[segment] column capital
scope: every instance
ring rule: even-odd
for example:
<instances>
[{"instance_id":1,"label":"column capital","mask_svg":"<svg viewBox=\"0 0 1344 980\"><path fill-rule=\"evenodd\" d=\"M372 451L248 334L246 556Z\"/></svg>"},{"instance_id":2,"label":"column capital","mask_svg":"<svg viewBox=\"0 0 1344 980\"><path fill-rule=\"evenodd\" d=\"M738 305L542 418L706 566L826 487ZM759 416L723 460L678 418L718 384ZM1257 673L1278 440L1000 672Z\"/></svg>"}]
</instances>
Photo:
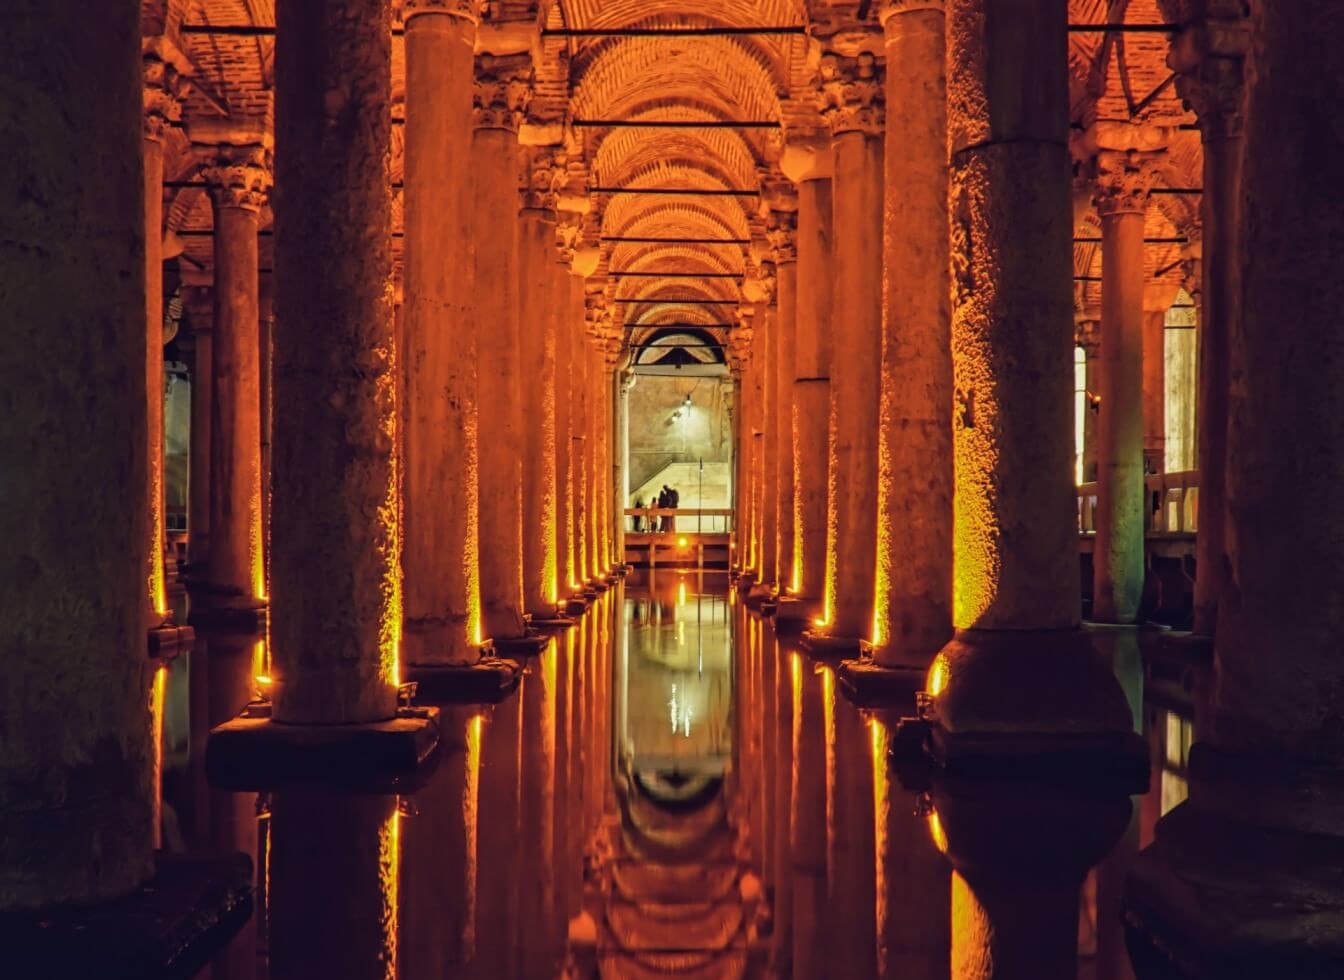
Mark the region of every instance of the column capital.
<instances>
[{"instance_id":1,"label":"column capital","mask_svg":"<svg viewBox=\"0 0 1344 980\"><path fill-rule=\"evenodd\" d=\"M157 142L162 140L164 132L171 124L180 120L182 103L190 89L190 83L183 66L157 46L151 46L145 52L143 59L143 134L145 138Z\"/></svg>"},{"instance_id":2,"label":"column capital","mask_svg":"<svg viewBox=\"0 0 1344 980\"><path fill-rule=\"evenodd\" d=\"M421 14L447 15L475 24L479 24L484 0L395 0L394 11L404 23Z\"/></svg>"},{"instance_id":3,"label":"column capital","mask_svg":"<svg viewBox=\"0 0 1344 980\"><path fill-rule=\"evenodd\" d=\"M767 219L766 237L771 247L772 256L775 263L781 265L796 262L797 258L796 240L797 226L797 210L771 210Z\"/></svg>"},{"instance_id":4,"label":"column capital","mask_svg":"<svg viewBox=\"0 0 1344 980\"><path fill-rule=\"evenodd\" d=\"M231 144L198 145L195 149L202 161L201 174L216 209L236 208L258 213L267 202L273 182L272 158L270 150L262 144L235 145Z\"/></svg>"},{"instance_id":5,"label":"column capital","mask_svg":"<svg viewBox=\"0 0 1344 980\"><path fill-rule=\"evenodd\" d=\"M1205 0L1201 17L1192 20L1173 40L1167 60L1169 67L1177 73L1176 88L1183 101L1197 115L1197 123L1205 139L1235 138L1241 134L1243 122L1244 63L1250 40L1250 29L1242 0Z\"/></svg>"},{"instance_id":6,"label":"column capital","mask_svg":"<svg viewBox=\"0 0 1344 980\"><path fill-rule=\"evenodd\" d=\"M1090 356L1094 356L1100 351L1100 315L1090 315L1084 318L1075 320L1075 345L1084 349Z\"/></svg>"},{"instance_id":7,"label":"column capital","mask_svg":"<svg viewBox=\"0 0 1344 980\"><path fill-rule=\"evenodd\" d=\"M566 151L560 146L541 146L524 148L523 184L520 188L520 208L555 212L559 193L568 179Z\"/></svg>"},{"instance_id":8,"label":"column capital","mask_svg":"<svg viewBox=\"0 0 1344 980\"><path fill-rule=\"evenodd\" d=\"M747 302L761 306L768 306L774 301L776 286L775 263L766 261L759 264L750 269L743 283L742 292L744 298Z\"/></svg>"},{"instance_id":9,"label":"column capital","mask_svg":"<svg viewBox=\"0 0 1344 980\"><path fill-rule=\"evenodd\" d=\"M818 102L821 113L830 127L833 137L848 132L860 132L866 135L881 135L885 122L883 72L875 54L861 49L853 57L830 53L823 55L819 69L820 87Z\"/></svg>"},{"instance_id":10,"label":"column capital","mask_svg":"<svg viewBox=\"0 0 1344 980\"><path fill-rule=\"evenodd\" d=\"M500 129L517 133L524 119L532 94L532 70L529 57L516 55L504 56L482 55L477 58L473 91L473 129Z\"/></svg>"},{"instance_id":11,"label":"column capital","mask_svg":"<svg viewBox=\"0 0 1344 980\"><path fill-rule=\"evenodd\" d=\"M1146 210L1151 190L1158 176L1158 167L1166 151L1148 151L1132 149L1118 150L1102 149L1093 160L1093 199L1102 218L1123 213L1143 214Z\"/></svg>"}]
</instances>

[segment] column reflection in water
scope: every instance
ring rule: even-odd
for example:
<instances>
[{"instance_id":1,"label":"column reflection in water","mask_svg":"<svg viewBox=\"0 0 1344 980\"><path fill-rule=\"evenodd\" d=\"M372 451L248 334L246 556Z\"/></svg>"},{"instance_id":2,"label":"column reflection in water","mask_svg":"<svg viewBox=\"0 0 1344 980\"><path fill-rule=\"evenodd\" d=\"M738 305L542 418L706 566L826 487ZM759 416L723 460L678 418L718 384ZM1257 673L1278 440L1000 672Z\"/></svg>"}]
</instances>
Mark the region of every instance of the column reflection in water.
<instances>
[{"instance_id":1,"label":"column reflection in water","mask_svg":"<svg viewBox=\"0 0 1344 980\"><path fill-rule=\"evenodd\" d=\"M519 918L525 926L515 938L521 954L521 968L523 977L551 977L560 970L555 903L554 802L556 681L557 677L557 640L551 639L541 654L530 663L521 688L523 703L520 785L521 833L517 848L519 855Z\"/></svg>"},{"instance_id":2,"label":"column reflection in water","mask_svg":"<svg viewBox=\"0 0 1344 980\"><path fill-rule=\"evenodd\" d=\"M793 975L801 980L826 976L830 952L828 907L826 901L827 878L826 853L826 709L824 705L826 680L822 670L816 669L812 661L799 652L789 652L789 668L794 691L792 756L794 768L790 804L790 851L792 863Z\"/></svg>"},{"instance_id":3,"label":"column reflection in water","mask_svg":"<svg viewBox=\"0 0 1344 980\"><path fill-rule=\"evenodd\" d=\"M520 775L525 688L533 678L524 676L519 692L490 709L483 736L479 790L478 863L483 870L478 874L477 960L467 976L485 978L513 977L519 974L519 845L521 829Z\"/></svg>"},{"instance_id":4,"label":"column reflection in water","mask_svg":"<svg viewBox=\"0 0 1344 980\"><path fill-rule=\"evenodd\" d=\"M774 755L774 790L771 802L771 819L773 823L774 857L773 874L774 886L771 898L773 921L771 965L781 975L788 976L792 956L793 868L790 821L793 777L793 724L794 684L789 655L778 640L772 625L767 627L763 650L774 675L774 689L769 694L775 706L773 730L768 732Z\"/></svg>"}]
</instances>

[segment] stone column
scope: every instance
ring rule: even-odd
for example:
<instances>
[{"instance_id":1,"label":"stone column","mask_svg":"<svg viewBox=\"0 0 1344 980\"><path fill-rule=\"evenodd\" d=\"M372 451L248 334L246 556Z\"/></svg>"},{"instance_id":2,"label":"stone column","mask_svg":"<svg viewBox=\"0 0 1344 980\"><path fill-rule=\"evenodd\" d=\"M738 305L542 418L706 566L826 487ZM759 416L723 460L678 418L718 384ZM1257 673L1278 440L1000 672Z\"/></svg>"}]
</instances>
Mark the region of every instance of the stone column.
<instances>
[{"instance_id":1,"label":"stone column","mask_svg":"<svg viewBox=\"0 0 1344 980\"><path fill-rule=\"evenodd\" d=\"M564 174L563 161L552 147L525 150L525 179L519 216L519 291L518 295L524 446L522 477L523 593L525 610L535 619L554 619L558 600L556 516L556 423L557 377L556 370L557 324L553 314L557 297L553 295L555 226L555 192Z\"/></svg>"},{"instance_id":2,"label":"stone column","mask_svg":"<svg viewBox=\"0 0 1344 980\"><path fill-rule=\"evenodd\" d=\"M1083 424L1082 483L1094 482L1097 478L1098 428L1097 424L1100 405L1096 397L1100 381L1100 321L1098 312L1086 315L1084 320L1076 322L1076 346L1083 346L1085 358L1085 413Z\"/></svg>"},{"instance_id":3,"label":"stone column","mask_svg":"<svg viewBox=\"0 0 1344 980\"><path fill-rule=\"evenodd\" d=\"M191 386L191 422L189 460L188 519L188 559L197 571L205 569L209 553L211 480L210 473L212 398L213 384L213 305L208 289L196 287L187 291L186 306L192 343Z\"/></svg>"},{"instance_id":4,"label":"stone column","mask_svg":"<svg viewBox=\"0 0 1344 980\"><path fill-rule=\"evenodd\" d=\"M568 331L571 366L569 385L571 416L571 499L573 503L575 574L573 590L579 594L584 591L591 576L590 527L588 447L589 437L587 380L589 363L584 317L585 287L583 278L576 276L571 279L571 289L577 296Z\"/></svg>"},{"instance_id":5,"label":"stone column","mask_svg":"<svg viewBox=\"0 0 1344 980\"><path fill-rule=\"evenodd\" d=\"M795 548L796 577L791 585L799 598L819 609L826 572L826 529L828 468L827 435L828 429L831 326L833 215L828 154L820 170L808 168L799 181L797 298L796 302L793 401Z\"/></svg>"},{"instance_id":6,"label":"stone column","mask_svg":"<svg viewBox=\"0 0 1344 980\"><path fill-rule=\"evenodd\" d=\"M1145 290L1142 334L1143 444L1144 473L1162 473L1165 468L1165 403L1166 395L1165 372L1165 324L1167 308L1150 305L1152 289Z\"/></svg>"},{"instance_id":7,"label":"stone column","mask_svg":"<svg viewBox=\"0 0 1344 980\"><path fill-rule=\"evenodd\" d=\"M797 297L797 254L796 249L797 199L790 185L770 189L773 199L768 237L777 272L777 310L775 322L775 375L772 389L775 403L772 425L776 433L776 469L775 492L776 532L776 563L772 577L781 596L791 587L795 577L794 458L793 415L794 408L793 387L795 368Z\"/></svg>"},{"instance_id":8,"label":"stone column","mask_svg":"<svg viewBox=\"0 0 1344 980\"><path fill-rule=\"evenodd\" d=\"M763 430L766 392L764 386L765 361L767 357L765 332L766 324L760 310L755 309L752 316L751 353L748 369L749 396L748 435L750 442L749 464L751 539L751 567L756 581L763 581L765 574L763 566L764 550L763 534L764 526L764 503L763 492L765 467Z\"/></svg>"},{"instance_id":9,"label":"stone column","mask_svg":"<svg viewBox=\"0 0 1344 980\"><path fill-rule=\"evenodd\" d=\"M322 5L282 4L277 11L278 36L315 39L308 45L276 45L276 266L305 272L277 278L273 393L278 406L274 429L271 641L274 656L273 715L277 722L323 724L369 722L392 717L396 704L400 610L396 484L393 462L395 434L395 370L390 279L390 18L387 6L347 1Z\"/></svg>"},{"instance_id":10,"label":"stone column","mask_svg":"<svg viewBox=\"0 0 1344 980\"><path fill-rule=\"evenodd\" d=\"M147 340L145 365L147 453L147 503L151 546L147 556L149 628L154 629L169 618L165 580L164 423L165 379L163 361L164 328L163 313L163 226L164 132L178 120L187 85L184 75L188 67L184 58L164 38L156 38L144 54L143 177L146 313Z\"/></svg>"},{"instance_id":11,"label":"stone column","mask_svg":"<svg viewBox=\"0 0 1344 980\"><path fill-rule=\"evenodd\" d=\"M1202 283L1199 316L1196 419L1200 501L1196 555L1193 632L1208 637L1214 633L1224 560L1228 394L1230 388L1229 339L1237 324L1241 289L1239 199L1243 161L1243 65L1249 35L1243 15L1244 5L1226 0L1203 0L1198 6L1202 17L1190 17L1190 25L1176 38L1169 59L1178 73L1177 90L1196 112L1203 145L1203 192L1200 203Z\"/></svg>"},{"instance_id":12,"label":"stone column","mask_svg":"<svg viewBox=\"0 0 1344 980\"><path fill-rule=\"evenodd\" d=\"M876 555L878 409L882 320L883 170L883 95L880 66L872 52L864 51L851 58L825 55L822 65L823 114L831 127L834 167L832 202L835 234L833 260L832 376L835 382L830 386L828 526L824 633L832 639L856 643L871 633Z\"/></svg>"},{"instance_id":13,"label":"stone column","mask_svg":"<svg viewBox=\"0 0 1344 980\"><path fill-rule=\"evenodd\" d=\"M594 396L597 409L595 417L596 452L596 533L599 558L598 575L605 576L610 573L612 565L611 543L613 472L611 442L613 365L605 348L605 338L600 338L595 354L596 377Z\"/></svg>"},{"instance_id":14,"label":"stone column","mask_svg":"<svg viewBox=\"0 0 1344 980\"><path fill-rule=\"evenodd\" d=\"M630 369L617 372L615 390L615 488L617 499L613 517L613 545L614 559L618 567L623 567L626 561L625 532L628 523L624 512L630 501L629 470L629 390L635 385L637 377Z\"/></svg>"},{"instance_id":15,"label":"stone column","mask_svg":"<svg viewBox=\"0 0 1344 980\"><path fill-rule=\"evenodd\" d=\"M573 364L569 334L572 328L573 307L570 301L570 276L568 272L569 258L562 249L559 256L560 263L553 266L552 283L556 337L555 356L556 397L555 404L556 536L558 595L568 597L577 581L574 563L574 503L572 491L572 413L570 386Z\"/></svg>"},{"instance_id":16,"label":"stone column","mask_svg":"<svg viewBox=\"0 0 1344 980\"><path fill-rule=\"evenodd\" d=\"M147 489L144 314L145 224L141 163L141 65L138 9L126 4L93 5L72 22L67 8L30 0L8 7L0 40L0 60L19 69L0 74L9 179L0 182L0 209L7 231L0 239L0 275L7 296L0 310L0 451L7 462L0 486L0 649L4 649L5 729L0 752L0 910L103 901L129 893L151 875L154 747L151 742L144 569L150 541L147 508L135 506ZM60 37L61 57L39 57ZM149 349L161 358L159 333Z\"/></svg>"},{"instance_id":17,"label":"stone column","mask_svg":"<svg viewBox=\"0 0 1344 980\"><path fill-rule=\"evenodd\" d=\"M1145 499L1143 461L1143 368L1144 220L1157 159L1134 144L1145 135L1134 126L1097 124L1103 148L1096 158L1097 177L1094 195L1102 225L1102 305L1100 359L1098 485L1092 618L1102 623L1134 623L1144 583Z\"/></svg>"},{"instance_id":18,"label":"stone column","mask_svg":"<svg viewBox=\"0 0 1344 980\"><path fill-rule=\"evenodd\" d=\"M442 0L404 0L406 67L404 175L403 350L399 352L405 383L402 486L405 529L402 560L405 580L403 653L411 665L466 664L476 661L481 640L478 520L477 347L471 307L471 249L473 224L471 131L476 13L474 3Z\"/></svg>"},{"instance_id":19,"label":"stone column","mask_svg":"<svg viewBox=\"0 0 1344 980\"><path fill-rule=\"evenodd\" d=\"M264 604L266 593L262 491L262 423L258 237L260 215L272 182L270 150L259 143L202 147L204 177L213 203L214 235L214 331L210 447L210 549L202 597L208 605L247 608Z\"/></svg>"},{"instance_id":20,"label":"stone column","mask_svg":"<svg viewBox=\"0 0 1344 980\"><path fill-rule=\"evenodd\" d=\"M759 483L758 498L760 502L759 526L758 586L762 597L772 592L776 579L777 553L779 452L780 434L777 422L777 366L780 342L777 332L778 316L774 303L777 279L773 262L761 265L759 277L752 285L757 292L756 311L759 362L755 366L758 373L761 398L757 406L760 458L756 470Z\"/></svg>"},{"instance_id":21,"label":"stone column","mask_svg":"<svg viewBox=\"0 0 1344 980\"><path fill-rule=\"evenodd\" d=\"M518 130L528 97L530 69L526 58L483 55L478 59L474 98L472 164L475 177L473 317L478 346L479 445L487 448L479 457L479 536L482 546L479 561L484 634L496 640L523 636L522 491L524 449L521 356L517 302L519 251L517 214Z\"/></svg>"},{"instance_id":22,"label":"stone column","mask_svg":"<svg viewBox=\"0 0 1344 980\"><path fill-rule=\"evenodd\" d=\"M1344 21L1334 6L1252 3L1245 106L1245 152L1237 209L1243 228L1235 261L1240 271L1240 307L1229 336L1233 385L1228 394L1225 561L1214 644L1215 689L1190 758L1190 798L1159 821L1155 842L1130 877L1130 920L1154 946L1146 955L1208 965L1196 976L1334 976L1344 971L1340 921L1320 910L1339 907L1343 896L1333 857L1339 853L1344 785L1338 762L1344 750L1344 666L1338 641L1344 626L1344 571L1339 563L1344 517L1330 504L1344 465L1344 342L1333 313L1344 299L1344 258L1337 246L1344 210L1338 187L1344 151L1338 128L1321 129L1322 120L1338 121ZM1309 463L1293 435L1310 434Z\"/></svg>"},{"instance_id":23,"label":"stone column","mask_svg":"<svg viewBox=\"0 0 1344 980\"><path fill-rule=\"evenodd\" d=\"M880 10L886 38L885 221L880 423L877 472L878 490L875 607L871 638L874 660L884 666L912 666L922 672L951 634L952 552L952 366L950 345L949 250L944 4L889 0Z\"/></svg>"}]
</instances>

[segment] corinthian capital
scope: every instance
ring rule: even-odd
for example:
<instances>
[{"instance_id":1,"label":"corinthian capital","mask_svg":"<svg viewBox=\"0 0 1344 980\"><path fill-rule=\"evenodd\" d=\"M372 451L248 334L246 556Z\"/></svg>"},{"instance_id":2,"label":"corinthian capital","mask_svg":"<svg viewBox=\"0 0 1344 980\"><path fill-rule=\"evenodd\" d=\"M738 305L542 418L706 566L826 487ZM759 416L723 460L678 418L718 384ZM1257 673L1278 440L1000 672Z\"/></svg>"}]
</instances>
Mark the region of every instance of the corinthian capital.
<instances>
[{"instance_id":1,"label":"corinthian capital","mask_svg":"<svg viewBox=\"0 0 1344 980\"><path fill-rule=\"evenodd\" d=\"M241 145L220 144L196 148L203 161L201 173L216 208L237 208L258 212L266 203L273 180L271 152L261 144Z\"/></svg>"},{"instance_id":2,"label":"corinthian capital","mask_svg":"<svg viewBox=\"0 0 1344 980\"><path fill-rule=\"evenodd\" d=\"M482 0L396 0L395 11L405 23L419 14L436 14L453 16L474 24L479 23L483 4Z\"/></svg>"},{"instance_id":3,"label":"corinthian capital","mask_svg":"<svg viewBox=\"0 0 1344 980\"><path fill-rule=\"evenodd\" d=\"M1095 159L1094 198L1099 214L1103 216L1129 212L1143 214L1146 210L1151 190L1158 176L1158 165L1165 156L1164 152L1131 150L1100 150Z\"/></svg>"},{"instance_id":4,"label":"corinthian capital","mask_svg":"<svg viewBox=\"0 0 1344 980\"><path fill-rule=\"evenodd\" d=\"M568 178L565 150L561 147L546 146L525 149L523 183L520 190L522 208L552 211L556 208L558 195Z\"/></svg>"},{"instance_id":5,"label":"corinthian capital","mask_svg":"<svg viewBox=\"0 0 1344 980\"><path fill-rule=\"evenodd\" d=\"M532 70L528 56L503 56L483 55L477 58L473 98L473 128L478 129L502 129L517 132L524 119L532 94L531 84Z\"/></svg>"},{"instance_id":6,"label":"corinthian capital","mask_svg":"<svg viewBox=\"0 0 1344 980\"><path fill-rule=\"evenodd\" d=\"M796 244L797 214L796 210L772 210L767 218L766 231L766 238L770 245L774 262L780 264L795 262L797 258Z\"/></svg>"},{"instance_id":7,"label":"corinthian capital","mask_svg":"<svg viewBox=\"0 0 1344 980\"><path fill-rule=\"evenodd\" d=\"M870 135L881 135L884 123L884 98L882 72L876 58L871 52L861 51L853 57L844 57L834 54L824 55L820 67L820 94L818 102L821 113L829 125L833 135L849 132L860 132Z\"/></svg>"},{"instance_id":8,"label":"corinthian capital","mask_svg":"<svg viewBox=\"0 0 1344 980\"><path fill-rule=\"evenodd\" d=\"M146 138L157 141L162 139L164 130L180 119L182 102L190 88L188 79L171 60L163 56L156 50L146 51L143 61L143 133Z\"/></svg>"},{"instance_id":9,"label":"corinthian capital","mask_svg":"<svg viewBox=\"0 0 1344 980\"><path fill-rule=\"evenodd\" d=\"M1196 113L1198 124L1206 140L1239 136L1243 123L1244 61L1249 45L1250 31L1243 0L1204 0L1202 16L1194 17L1173 41L1168 57L1168 65L1178 74L1176 88L1187 107Z\"/></svg>"}]
</instances>

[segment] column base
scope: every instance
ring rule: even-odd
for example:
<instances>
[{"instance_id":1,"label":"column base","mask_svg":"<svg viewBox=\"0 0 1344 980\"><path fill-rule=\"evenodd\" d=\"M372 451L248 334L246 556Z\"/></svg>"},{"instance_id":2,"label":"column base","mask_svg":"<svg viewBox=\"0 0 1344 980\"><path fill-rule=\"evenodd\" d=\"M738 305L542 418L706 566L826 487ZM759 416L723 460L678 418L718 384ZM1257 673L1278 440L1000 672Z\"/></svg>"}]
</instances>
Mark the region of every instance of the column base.
<instances>
[{"instance_id":1,"label":"column base","mask_svg":"<svg viewBox=\"0 0 1344 980\"><path fill-rule=\"evenodd\" d=\"M150 659L161 662L169 662L190 649L194 641L194 629L190 626L178 626L169 619L162 624L148 631L147 640L148 655Z\"/></svg>"},{"instance_id":2,"label":"column base","mask_svg":"<svg viewBox=\"0 0 1344 980\"><path fill-rule=\"evenodd\" d=\"M1258 980L1268 977L1319 980L1344 976L1344 847L1341 841L1314 835L1270 832L1197 811L1188 801L1173 809L1159 824L1155 843L1141 853L1130 870L1126 888L1125 926L1130 957L1139 980Z\"/></svg>"},{"instance_id":3,"label":"column base","mask_svg":"<svg viewBox=\"0 0 1344 980\"><path fill-rule=\"evenodd\" d=\"M430 705L494 704L503 701L517 689L523 671L515 661L492 657L483 657L475 663L463 665L402 664L402 681L416 684L415 700L419 703Z\"/></svg>"},{"instance_id":4,"label":"column base","mask_svg":"<svg viewBox=\"0 0 1344 980\"><path fill-rule=\"evenodd\" d=\"M773 599L774 587L773 583L758 580L753 584L744 597L744 602L749 608L760 609L767 603L773 605Z\"/></svg>"},{"instance_id":5,"label":"column base","mask_svg":"<svg viewBox=\"0 0 1344 980\"><path fill-rule=\"evenodd\" d=\"M520 636L503 638L493 638L488 641L490 645L496 653L503 657L516 660L537 656L543 651L551 639L551 635L535 632L529 632Z\"/></svg>"},{"instance_id":6,"label":"column base","mask_svg":"<svg viewBox=\"0 0 1344 980\"><path fill-rule=\"evenodd\" d=\"M529 616L527 621L530 628L541 632L556 633L561 632L576 625L576 621L568 615L553 614L545 617Z\"/></svg>"},{"instance_id":7,"label":"column base","mask_svg":"<svg viewBox=\"0 0 1344 980\"><path fill-rule=\"evenodd\" d=\"M754 570L748 569L740 571L735 581L736 587L739 595L746 596L757 581L757 574Z\"/></svg>"},{"instance_id":8,"label":"column base","mask_svg":"<svg viewBox=\"0 0 1344 980\"><path fill-rule=\"evenodd\" d=\"M251 702L239 716L213 729L207 742L205 763L208 780L218 788L239 792L264 791L301 784L331 785L358 790L395 791L416 782L440 741L437 708L401 708L391 720L361 724L315 725L286 724L273 721L269 702Z\"/></svg>"},{"instance_id":9,"label":"column base","mask_svg":"<svg viewBox=\"0 0 1344 980\"><path fill-rule=\"evenodd\" d=\"M583 615L589 607L590 601L585 595L581 594L571 597L564 602L564 612L567 616L574 617Z\"/></svg>"},{"instance_id":10,"label":"column base","mask_svg":"<svg viewBox=\"0 0 1344 980\"><path fill-rule=\"evenodd\" d=\"M4 973L10 980L45 980L55 977L99 977L149 980L193 977L221 951L252 915L252 862L244 853L210 856L172 854L161 851L155 854L155 874L148 883L126 897L94 905L0 913L0 948L4 949Z\"/></svg>"},{"instance_id":11,"label":"column base","mask_svg":"<svg viewBox=\"0 0 1344 980\"><path fill-rule=\"evenodd\" d=\"M861 639L857 637L839 637L828 634L818 627L802 631L800 644L807 653L817 660L829 663L837 663L844 660L857 659L861 651Z\"/></svg>"},{"instance_id":12,"label":"column base","mask_svg":"<svg viewBox=\"0 0 1344 980\"><path fill-rule=\"evenodd\" d=\"M916 707L916 695L925 689L927 668L908 666L883 666L871 658L871 645L865 642L860 645L867 657L842 661L836 672L842 691L850 702L861 708L889 708L913 714Z\"/></svg>"},{"instance_id":13,"label":"column base","mask_svg":"<svg viewBox=\"0 0 1344 980\"><path fill-rule=\"evenodd\" d=\"M779 598L776 604L775 618L776 630L779 634L795 635L814 626L814 622L821 612L821 601L817 599L787 595Z\"/></svg>"},{"instance_id":14,"label":"column base","mask_svg":"<svg viewBox=\"0 0 1344 980\"><path fill-rule=\"evenodd\" d=\"M1082 782L1115 781L1138 795L1147 790L1149 763L1146 741L1135 730L1131 708L1110 666L1096 651L1088 634L1079 628L1047 631L962 630L941 650L930 669L920 724L926 726L924 750L933 766L958 775L1012 775L1018 778L1070 778Z\"/></svg>"},{"instance_id":15,"label":"column base","mask_svg":"<svg viewBox=\"0 0 1344 980\"><path fill-rule=\"evenodd\" d=\"M204 629L244 633L264 633L269 621L269 605L261 601L251 605L211 604L208 599L201 601L193 602L187 621L193 626Z\"/></svg>"}]
</instances>

